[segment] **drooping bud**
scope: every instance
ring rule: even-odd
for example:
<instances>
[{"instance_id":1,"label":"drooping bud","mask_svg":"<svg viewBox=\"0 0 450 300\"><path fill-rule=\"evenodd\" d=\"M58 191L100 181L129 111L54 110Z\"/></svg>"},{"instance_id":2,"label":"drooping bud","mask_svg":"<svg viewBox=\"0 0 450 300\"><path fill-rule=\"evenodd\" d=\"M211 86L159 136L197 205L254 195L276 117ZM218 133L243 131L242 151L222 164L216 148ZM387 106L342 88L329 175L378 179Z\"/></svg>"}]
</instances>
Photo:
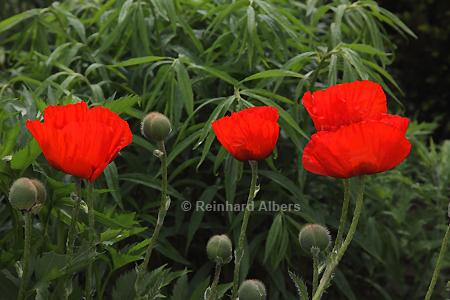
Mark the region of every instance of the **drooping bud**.
<instances>
[{"instance_id":1,"label":"drooping bud","mask_svg":"<svg viewBox=\"0 0 450 300\"><path fill-rule=\"evenodd\" d=\"M331 243L331 236L327 228L321 225L317 224L306 224L301 230L299 234L299 240L301 248L310 255L313 248L317 249L321 252L327 249Z\"/></svg>"},{"instance_id":2,"label":"drooping bud","mask_svg":"<svg viewBox=\"0 0 450 300\"><path fill-rule=\"evenodd\" d=\"M239 300L265 300L267 295L266 293L266 289L264 285L261 281L253 279L251 280L245 280L241 285L238 291Z\"/></svg>"},{"instance_id":3,"label":"drooping bud","mask_svg":"<svg viewBox=\"0 0 450 300\"><path fill-rule=\"evenodd\" d=\"M141 129L142 135L151 140L155 142L159 142L165 140L170 133L172 129L170 120L164 115L158 112L151 112L145 116L141 124Z\"/></svg>"},{"instance_id":4,"label":"drooping bud","mask_svg":"<svg viewBox=\"0 0 450 300\"><path fill-rule=\"evenodd\" d=\"M232 243L228 236L224 235L215 235L210 238L207 244L207 255L210 260L220 264L226 264L230 262L232 258Z\"/></svg>"},{"instance_id":5,"label":"drooping bud","mask_svg":"<svg viewBox=\"0 0 450 300\"><path fill-rule=\"evenodd\" d=\"M11 204L15 209L22 210L29 210L36 204L38 196L38 192L36 187L30 179L25 177L22 177L14 181L10 189L9 196L9 200Z\"/></svg>"}]
</instances>

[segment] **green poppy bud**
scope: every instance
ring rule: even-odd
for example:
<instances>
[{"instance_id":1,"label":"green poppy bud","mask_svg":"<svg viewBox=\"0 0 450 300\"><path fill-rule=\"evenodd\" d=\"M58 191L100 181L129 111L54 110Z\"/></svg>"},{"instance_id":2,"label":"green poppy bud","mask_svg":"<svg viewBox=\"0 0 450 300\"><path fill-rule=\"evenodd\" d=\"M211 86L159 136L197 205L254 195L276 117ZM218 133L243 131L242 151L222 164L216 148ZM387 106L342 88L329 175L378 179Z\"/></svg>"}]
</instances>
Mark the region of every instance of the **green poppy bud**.
<instances>
[{"instance_id":1,"label":"green poppy bud","mask_svg":"<svg viewBox=\"0 0 450 300\"><path fill-rule=\"evenodd\" d=\"M152 141L157 142L164 141L170 133L172 129L170 120L164 115L160 113L156 112L151 112L145 116L141 124L141 131L144 136Z\"/></svg>"},{"instance_id":2,"label":"green poppy bud","mask_svg":"<svg viewBox=\"0 0 450 300\"><path fill-rule=\"evenodd\" d=\"M34 184L37 191L37 201L39 204L43 204L45 201L47 194L46 189L44 185L40 180L36 179L30 179L33 184Z\"/></svg>"},{"instance_id":3,"label":"green poppy bud","mask_svg":"<svg viewBox=\"0 0 450 300\"><path fill-rule=\"evenodd\" d=\"M29 210L36 204L38 196L38 192L36 187L30 179L25 177L22 177L14 181L10 189L9 196L9 200L11 204L15 209L22 210Z\"/></svg>"},{"instance_id":4,"label":"green poppy bud","mask_svg":"<svg viewBox=\"0 0 450 300\"><path fill-rule=\"evenodd\" d=\"M301 230L299 234L299 241L302 249L310 254L313 248L317 249L320 251L324 251L328 248L331 243L331 236L327 228L321 225L317 224L306 224Z\"/></svg>"},{"instance_id":5,"label":"green poppy bud","mask_svg":"<svg viewBox=\"0 0 450 300\"><path fill-rule=\"evenodd\" d=\"M266 293L266 289L264 285L261 281L252 279L253 280L245 280L241 285L238 291L238 294L239 300L265 300L267 295Z\"/></svg>"},{"instance_id":6,"label":"green poppy bud","mask_svg":"<svg viewBox=\"0 0 450 300\"><path fill-rule=\"evenodd\" d=\"M232 243L228 236L224 235L215 235L210 238L207 244L207 255L210 260L220 264L226 264L230 262L232 258Z\"/></svg>"}]
</instances>

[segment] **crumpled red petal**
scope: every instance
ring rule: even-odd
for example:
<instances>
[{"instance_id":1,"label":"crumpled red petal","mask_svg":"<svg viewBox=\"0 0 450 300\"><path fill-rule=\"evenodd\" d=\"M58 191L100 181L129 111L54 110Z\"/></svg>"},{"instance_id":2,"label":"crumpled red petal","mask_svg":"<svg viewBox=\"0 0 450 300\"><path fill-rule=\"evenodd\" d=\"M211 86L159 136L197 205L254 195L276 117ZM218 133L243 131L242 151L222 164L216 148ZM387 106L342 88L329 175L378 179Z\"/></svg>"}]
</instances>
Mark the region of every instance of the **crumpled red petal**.
<instances>
[{"instance_id":1,"label":"crumpled red petal","mask_svg":"<svg viewBox=\"0 0 450 300\"><path fill-rule=\"evenodd\" d=\"M273 151L278 139L279 131L279 126L277 122L278 118L278 109L268 106L259 106L250 108L231 114L213 122L212 126L217 138L224 148L237 159L242 161L251 160L261 160L267 158Z\"/></svg>"},{"instance_id":2,"label":"crumpled red petal","mask_svg":"<svg viewBox=\"0 0 450 300\"><path fill-rule=\"evenodd\" d=\"M320 90L313 93L309 92L305 93L302 99L302 102L312 119L317 131L326 130L335 130L342 126L348 125L370 119L378 119L383 114L387 113L386 97L381 86L379 84L366 80L340 84L330 87L324 90Z\"/></svg>"},{"instance_id":3,"label":"crumpled red petal","mask_svg":"<svg viewBox=\"0 0 450 300\"><path fill-rule=\"evenodd\" d=\"M361 122L342 127L335 131L321 131L314 134L304 149L302 160L303 166L306 170L319 175L341 178L348 178L361 175L378 173L392 169L403 161L409 154L411 147L409 140L405 137L405 133L408 123L408 119L397 116L385 115L382 119Z\"/></svg>"},{"instance_id":4,"label":"crumpled red petal","mask_svg":"<svg viewBox=\"0 0 450 300\"><path fill-rule=\"evenodd\" d=\"M26 126L37 141L50 165L68 174L93 181L102 173L104 169L114 158L120 150L132 142L132 134L127 123L116 114L103 107L88 109L86 102L62 106L50 106L45 109L43 124L39 120L27 121Z\"/></svg>"}]
</instances>

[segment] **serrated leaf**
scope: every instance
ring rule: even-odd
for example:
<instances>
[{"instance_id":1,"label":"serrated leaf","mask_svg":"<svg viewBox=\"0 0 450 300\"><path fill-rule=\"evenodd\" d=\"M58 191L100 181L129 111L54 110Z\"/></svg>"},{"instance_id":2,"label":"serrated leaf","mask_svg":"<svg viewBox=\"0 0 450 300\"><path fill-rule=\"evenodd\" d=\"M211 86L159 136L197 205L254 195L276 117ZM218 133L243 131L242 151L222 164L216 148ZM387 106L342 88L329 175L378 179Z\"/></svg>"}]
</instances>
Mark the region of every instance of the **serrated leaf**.
<instances>
[{"instance_id":1,"label":"serrated leaf","mask_svg":"<svg viewBox=\"0 0 450 300\"><path fill-rule=\"evenodd\" d=\"M309 296L306 284L305 283L302 278L299 277L294 273L290 271L288 271L290 277L294 283L297 289L298 294L301 300L309 300Z\"/></svg>"},{"instance_id":2,"label":"serrated leaf","mask_svg":"<svg viewBox=\"0 0 450 300\"><path fill-rule=\"evenodd\" d=\"M11 167L14 169L19 170L23 170L27 168L41 153L42 152L39 145L35 139L32 139L26 146L14 154L11 161Z\"/></svg>"}]
</instances>

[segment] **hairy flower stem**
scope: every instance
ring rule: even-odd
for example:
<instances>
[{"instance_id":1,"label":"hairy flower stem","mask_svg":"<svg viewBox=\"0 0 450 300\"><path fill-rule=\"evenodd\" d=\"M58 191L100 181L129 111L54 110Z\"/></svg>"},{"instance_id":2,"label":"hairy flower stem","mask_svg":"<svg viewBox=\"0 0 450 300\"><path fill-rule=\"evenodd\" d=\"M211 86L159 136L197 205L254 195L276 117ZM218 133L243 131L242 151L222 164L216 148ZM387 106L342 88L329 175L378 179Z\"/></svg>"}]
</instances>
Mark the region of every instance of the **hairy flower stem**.
<instances>
[{"instance_id":1,"label":"hairy flower stem","mask_svg":"<svg viewBox=\"0 0 450 300\"><path fill-rule=\"evenodd\" d=\"M72 210L72 216L66 243L66 253L69 257L70 259L74 252L75 239L76 241L75 235L77 224L79 213L81 201L81 179L77 178L75 184L76 191L75 192L73 199L75 201L74 206Z\"/></svg>"},{"instance_id":2,"label":"hairy flower stem","mask_svg":"<svg viewBox=\"0 0 450 300\"><path fill-rule=\"evenodd\" d=\"M24 241L23 264L22 266L23 270L17 299L22 300L26 298L26 291L29 269L29 262L31 247L31 243L32 221L32 217L31 212L25 212L24 236Z\"/></svg>"},{"instance_id":3,"label":"hairy flower stem","mask_svg":"<svg viewBox=\"0 0 450 300\"><path fill-rule=\"evenodd\" d=\"M338 231L334 245L333 250L333 252L339 248L345 228L347 221L348 210L350 199L349 182L348 178L343 180L344 188L344 196L341 213L339 226Z\"/></svg>"},{"instance_id":4,"label":"hairy flower stem","mask_svg":"<svg viewBox=\"0 0 450 300\"><path fill-rule=\"evenodd\" d=\"M157 222L153 233L148 246L144 260L141 266L141 270L147 270L152 251L155 246L158 239L159 234L164 222L165 217L170 206L170 199L168 195L168 180L167 154L164 142L162 141L158 143L158 147L160 152L158 156L161 162L162 186L162 193L161 202L158 214Z\"/></svg>"},{"instance_id":5,"label":"hairy flower stem","mask_svg":"<svg viewBox=\"0 0 450 300\"><path fill-rule=\"evenodd\" d=\"M447 227L447 229L443 239L442 242L439 254L432 277L431 281L424 299L426 300L430 300L432 295L439 275L443 260L445 256L448 245L448 243L450 235L450 223Z\"/></svg>"},{"instance_id":6,"label":"hairy flower stem","mask_svg":"<svg viewBox=\"0 0 450 300\"><path fill-rule=\"evenodd\" d=\"M217 287L219 282L221 270L221 265L220 263L216 263L215 270L214 278L212 283L211 286L209 295L207 299L208 300L216 300L217 298Z\"/></svg>"},{"instance_id":7,"label":"hairy flower stem","mask_svg":"<svg viewBox=\"0 0 450 300\"><path fill-rule=\"evenodd\" d=\"M318 286L319 268L319 261L318 252L314 253L313 254L313 278L312 291L312 295L314 295L316 291Z\"/></svg>"},{"instance_id":8,"label":"hairy flower stem","mask_svg":"<svg viewBox=\"0 0 450 300\"><path fill-rule=\"evenodd\" d=\"M345 253L352 240L356 230L362 210L363 206L364 192L364 184L365 178L361 176L360 181L360 186L358 195L356 201L355 209L350 227L346 237L341 246L337 250L336 254L332 253L328 264L321 279L318 287L312 298L314 300L320 300L325 290L328 286L329 282L334 271L337 266Z\"/></svg>"},{"instance_id":9,"label":"hairy flower stem","mask_svg":"<svg viewBox=\"0 0 450 300\"><path fill-rule=\"evenodd\" d=\"M94 204L94 190L93 183L89 182L87 185L88 194L87 192L88 210L89 236L89 248L92 249L95 247L95 227ZM92 282L93 278L93 262L89 262L86 277L85 296L87 300L92 299L93 295L93 286Z\"/></svg>"},{"instance_id":10,"label":"hairy flower stem","mask_svg":"<svg viewBox=\"0 0 450 300\"><path fill-rule=\"evenodd\" d=\"M233 280L232 298L233 300L237 299L237 295L240 279L239 281L240 269L240 264L244 254L244 244L246 235L246 231L251 211L250 208L256 193L257 179L257 161L249 161L251 167L252 173L252 177L251 182L250 189L247 202L245 209L242 223L238 242L238 246L235 255L235 264Z\"/></svg>"}]
</instances>

